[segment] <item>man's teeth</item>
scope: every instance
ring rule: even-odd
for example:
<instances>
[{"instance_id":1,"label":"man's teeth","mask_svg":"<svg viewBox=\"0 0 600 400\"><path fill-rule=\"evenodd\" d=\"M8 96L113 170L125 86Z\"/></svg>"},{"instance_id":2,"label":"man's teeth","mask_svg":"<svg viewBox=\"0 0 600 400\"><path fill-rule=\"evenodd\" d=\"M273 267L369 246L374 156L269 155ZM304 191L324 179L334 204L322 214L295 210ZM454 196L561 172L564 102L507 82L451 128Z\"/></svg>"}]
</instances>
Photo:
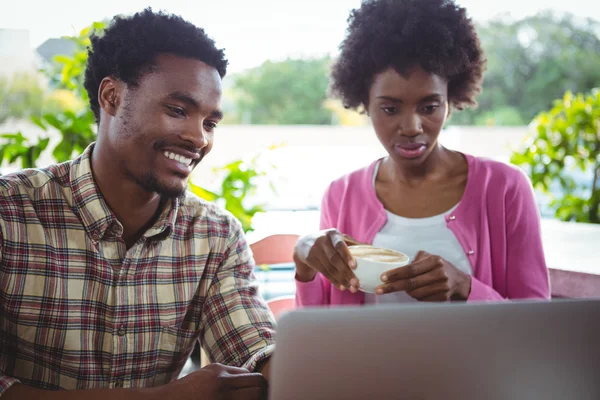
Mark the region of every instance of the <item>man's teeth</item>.
<instances>
[{"instance_id":1,"label":"man's teeth","mask_svg":"<svg viewBox=\"0 0 600 400\"><path fill-rule=\"evenodd\" d=\"M176 154L172 152L163 152L166 157L179 162L181 163L190 166L193 161L192 159Z\"/></svg>"}]
</instances>

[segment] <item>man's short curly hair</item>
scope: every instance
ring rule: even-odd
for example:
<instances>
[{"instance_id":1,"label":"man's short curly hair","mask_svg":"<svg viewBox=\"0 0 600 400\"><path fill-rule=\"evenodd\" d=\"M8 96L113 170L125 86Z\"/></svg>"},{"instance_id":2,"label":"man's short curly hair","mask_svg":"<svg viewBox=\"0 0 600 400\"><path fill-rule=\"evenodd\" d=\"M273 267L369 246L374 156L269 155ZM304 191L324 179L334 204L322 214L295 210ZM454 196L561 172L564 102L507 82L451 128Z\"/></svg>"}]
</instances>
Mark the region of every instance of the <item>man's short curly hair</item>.
<instances>
[{"instance_id":1,"label":"man's short curly hair","mask_svg":"<svg viewBox=\"0 0 600 400\"><path fill-rule=\"evenodd\" d=\"M481 90L486 61L474 25L464 9L458 6L451 0L364 0L360 8L352 11L348 19L348 28L346 37L340 46L340 54L332 69L332 81L330 89L333 95L340 98L346 107L356 109L367 103L369 91L375 75L391 67L401 74L405 74L412 67L419 66L429 73L433 73L446 79L448 83L448 96L451 106L460 110L469 105L476 106L475 97Z\"/></svg>"},{"instance_id":2,"label":"man's short curly hair","mask_svg":"<svg viewBox=\"0 0 600 400\"><path fill-rule=\"evenodd\" d=\"M100 83L106 76L111 76L135 87L142 75L152 70L157 54L170 54L199 60L215 68L223 79L228 65L223 49L217 49L213 40L200 28L178 16L160 12L153 12L150 7L129 17L116 16L108 27L99 35L94 33L91 37L91 45L88 49L88 58L84 86L89 96L90 105L97 122L100 118L98 96Z\"/></svg>"}]
</instances>

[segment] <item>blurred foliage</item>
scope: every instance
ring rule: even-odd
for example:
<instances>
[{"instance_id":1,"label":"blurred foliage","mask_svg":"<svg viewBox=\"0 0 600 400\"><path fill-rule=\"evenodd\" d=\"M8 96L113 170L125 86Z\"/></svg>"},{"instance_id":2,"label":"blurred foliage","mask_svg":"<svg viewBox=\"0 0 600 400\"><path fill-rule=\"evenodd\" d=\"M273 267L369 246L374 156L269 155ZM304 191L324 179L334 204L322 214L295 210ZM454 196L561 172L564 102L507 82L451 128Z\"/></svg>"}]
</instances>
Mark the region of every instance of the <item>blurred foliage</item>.
<instances>
[{"instance_id":1,"label":"blurred foliage","mask_svg":"<svg viewBox=\"0 0 600 400\"><path fill-rule=\"evenodd\" d=\"M35 144L30 144L28 139L20 132L13 134L1 134L0 137L4 143L0 145L0 160L5 160L10 164L17 162L20 158L22 168L31 168L35 166L36 162L40 155L46 148L49 142L48 138L39 139Z\"/></svg>"},{"instance_id":2,"label":"blurred foliage","mask_svg":"<svg viewBox=\"0 0 600 400\"><path fill-rule=\"evenodd\" d=\"M503 106L496 109L485 112L479 115L475 116L473 123L474 125L489 126L525 126L527 124L520 112L516 108L508 106Z\"/></svg>"},{"instance_id":3,"label":"blurred foliage","mask_svg":"<svg viewBox=\"0 0 600 400\"><path fill-rule=\"evenodd\" d=\"M4 161L10 165L20 159L22 168L34 168L41 153L47 147L50 140L50 131L57 131L61 138L52 150L52 155L57 162L63 162L71 159L82 153L88 145L95 140L96 127L93 112L87 107L81 106L88 103L88 97L83 85L84 75L87 59L87 46L91 45L90 36L93 31L101 32L104 27L104 23L97 22L92 25L83 29L78 36L64 37L75 43L75 51L70 55L54 55L54 62L42 69L54 91L49 97L55 105L64 107L57 110L48 110L39 116L30 114L30 120L47 133L40 135L35 142L18 131L16 134L6 134L0 137L5 140L0 148L5 150L0 153L0 167Z\"/></svg>"},{"instance_id":4,"label":"blurred foliage","mask_svg":"<svg viewBox=\"0 0 600 400\"><path fill-rule=\"evenodd\" d=\"M477 98L479 104L477 108L454 113L450 121L451 125L523 125L530 121L541 111L552 107L552 100L561 97L566 91L585 92L600 86L600 23L592 20L577 19L569 14L558 16L547 11L515 22L500 17L478 26L478 32L488 60L488 68L484 78L483 91Z\"/></svg>"},{"instance_id":5,"label":"blurred foliage","mask_svg":"<svg viewBox=\"0 0 600 400\"><path fill-rule=\"evenodd\" d=\"M65 37L75 43L75 51L70 55L58 55L54 56L55 63L49 66L45 71L49 78L51 86L57 90L70 92L73 96L73 105L75 109L67 108L57 113L46 113L39 119L32 120L46 132L50 126L61 133L61 139L52 152L54 159L58 162L66 161L81 154L89 144L96 139L96 127L93 113L89 107L81 108L76 105L83 103L88 104L89 98L83 85L84 81L84 76L87 60L87 47L91 45L90 36L93 32L101 33L106 25L102 22L94 22L93 24L80 31L78 36Z\"/></svg>"},{"instance_id":6,"label":"blurred foliage","mask_svg":"<svg viewBox=\"0 0 600 400\"><path fill-rule=\"evenodd\" d=\"M194 184L192 180L189 181L189 189L198 196L208 201L216 203L229 211L241 222L244 232L248 232L253 230L252 222L253 218L256 213L265 211L263 204L249 204L252 200L252 196L256 193L257 183L257 179L261 177L266 177L267 173L261 167L259 163L260 154L247 161L245 160L236 160L222 167L216 168L214 172L223 176L220 186L217 190L211 191L198 185Z\"/></svg>"},{"instance_id":7,"label":"blurred foliage","mask_svg":"<svg viewBox=\"0 0 600 400\"><path fill-rule=\"evenodd\" d=\"M525 151L513 153L511 163L526 166L535 188L541 190L553 199L551 205L557 219L568 221L600 223L600 89L594 89L588 94L567 92L561 100L556 100L553 107L549 111L540 113L532 123L532 136L528 138Z\"/></svg>"},{"instance_id":8,"label":"blurred foliage","mask_svg":"<svg viewBox=\"0 0 600 400\"><path fill-rule=\"evenodd\" d=\"M65 89L70 91L78 98L83 100L87 105L89 98L87 92L84 87L84 75L87 63L87 49L91 44L90 36L94 33L101 34L107 24L104 22L94 22L93 24L81 30L77 36L68 36L62 38L72 41L75 46L75 51L71 54L54 55L54 62L43 69L50 80L50 86L55 89Z\"/></svg>"},{"instance_id":9,"label":"blurred foliage","mask_svg":"<svg viewBox=\"0 0 600 400\"><path fill-rule=\"evenodd\" d=\"M279 62L267 61L260 66L234 76L233 90L235 91L235 103L239 121L250 124L276 124L287 125L292 124L323 125L332 124L332 113L322 106L327 97L327 90L329 83L328 77L331 60L326 57L317 59L289 59Z\"/></svg>"},{"instance_id":10,"label":"blurred foliage","mask_svg":"<svg viewBox=\"0 0 600 400\"><path fill-rule=\"evenodd\" d=\"M18 120L41 115L46 94L38 77L32 74L21 73L15 74L12 78L0 77L0 124L1 124L12 118Z\"/></svg>"}]
</instances>

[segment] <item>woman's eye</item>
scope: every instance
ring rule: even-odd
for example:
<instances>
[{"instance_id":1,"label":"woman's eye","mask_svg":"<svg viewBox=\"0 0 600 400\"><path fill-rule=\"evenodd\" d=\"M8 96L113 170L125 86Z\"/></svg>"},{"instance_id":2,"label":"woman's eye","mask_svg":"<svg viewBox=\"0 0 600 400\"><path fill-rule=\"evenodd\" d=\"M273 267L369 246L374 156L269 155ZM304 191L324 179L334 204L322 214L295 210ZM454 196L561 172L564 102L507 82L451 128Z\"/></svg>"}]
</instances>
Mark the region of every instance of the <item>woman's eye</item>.
<instances>
[{"instance_id":1,"label":"woman's eye","mask_svg":"<svg viewBox=\"0 0 600 400\"><path fill-rule=\"evenodd\" d=\"M396 111L396 107L391 107L387 106L389 107L383 107L381 108L384 112L385 113L389 115L394 114Z\"/></svg>"},{"instance_id":2,"label":"woman's eye","mask_svg":"<svg viewBox=\"0 0 600 400\"><path fill-rule=\"evenodd\" d=\"M435 104L433 105L428 105L424 107L423 106L423 111L426 113L430 114L436 111L439 107L439 105L435 105Z\"/></svg>"}]
</instances>

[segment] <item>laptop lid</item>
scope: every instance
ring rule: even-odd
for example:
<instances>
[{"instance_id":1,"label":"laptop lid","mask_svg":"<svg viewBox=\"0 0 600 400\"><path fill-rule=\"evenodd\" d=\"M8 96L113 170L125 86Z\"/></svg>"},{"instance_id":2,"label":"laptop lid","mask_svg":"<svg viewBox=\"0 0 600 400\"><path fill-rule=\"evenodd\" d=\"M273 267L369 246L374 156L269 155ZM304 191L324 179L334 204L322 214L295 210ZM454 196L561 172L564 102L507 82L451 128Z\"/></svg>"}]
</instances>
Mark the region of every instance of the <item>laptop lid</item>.
<instances>
[{"instance_id":1,"label":"laptop lid","mask_svg":"<svg viewBox=\"0 0 600 400\"><path fill-rule=\"evenodd\" d=\"M386 399L407 400L470 399L485 400L527 399L600 400L600 300L564 300L566 301L462 304L424 304L300 309L282 316L278 325L276 347L271 367L270 400L307 399Z\"/></svg>"}]
</instances>

